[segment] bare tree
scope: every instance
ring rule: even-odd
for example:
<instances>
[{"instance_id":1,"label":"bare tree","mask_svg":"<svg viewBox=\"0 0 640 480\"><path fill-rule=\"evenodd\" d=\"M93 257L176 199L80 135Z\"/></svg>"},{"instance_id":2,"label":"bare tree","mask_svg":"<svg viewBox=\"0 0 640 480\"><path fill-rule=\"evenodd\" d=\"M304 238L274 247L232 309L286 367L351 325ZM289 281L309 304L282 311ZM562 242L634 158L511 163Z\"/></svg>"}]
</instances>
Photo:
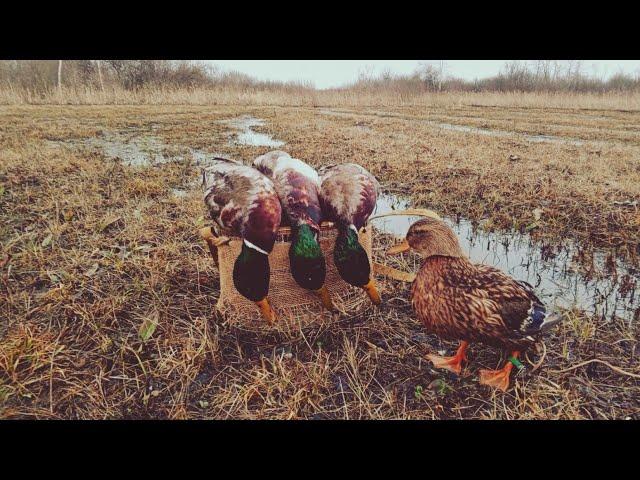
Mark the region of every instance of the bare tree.
<instances>
[{"instance_id":1,"label":"bare tree","mask_svg":"<svg viewBox=\"0 0 640 480\"><path fill-rule=\"evenodd\" d=\"M428 90L436 90L440 91L442 88L442 73L444 69L444 63L442 60L439 67L431 63L420 63L418 70L420 78L427 89Z\"/></svg>"},{"instance_id":2,"label":"bare tree","mask_svg":"<svg viewBox=\"0 0 640 480\"><path fill-rule=\"evenodd\" d=\"M61 99L61 80L62 64L62 60L59 60L58 63L57 82L58 93Z\"/></svg>"},{"instance_id":3,"label":"bare tree","mask_svg":"<svg viewBox=\"0 0 640 480\"><path fill-rule=\"evenodd\" d=\"M101 64L101 60L97 60L96 62L99 81L102 93L104 94L104 86L102 74Z\"/></svg>"},{"instance_id":4,"label":"bare tree","mask_svg":"<svg viewBox=\"0 0 640 480\"><path fill-rule=\"evenodd\" d=\"M444 60L440 60L440 72L438 80L438 91L441 91L442 89L442 82L444 77L445 67L446 66Z\"/></svg>"}]
</instances>

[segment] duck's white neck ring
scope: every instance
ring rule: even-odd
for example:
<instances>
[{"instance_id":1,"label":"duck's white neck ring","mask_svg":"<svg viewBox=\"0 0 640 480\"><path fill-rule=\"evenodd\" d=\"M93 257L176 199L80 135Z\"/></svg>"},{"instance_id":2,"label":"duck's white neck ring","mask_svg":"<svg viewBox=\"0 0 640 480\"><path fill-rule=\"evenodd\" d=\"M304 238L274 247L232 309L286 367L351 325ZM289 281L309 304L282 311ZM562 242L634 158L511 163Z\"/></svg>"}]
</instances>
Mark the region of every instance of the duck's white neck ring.
<instances>
[{"instance_id":1,"label":"duck's white neck ring","mask_svg":"<svg viewBox=\"0 0 640 480\"><path fill-rule=\"evenodd\" d=\"M267 252L253 244L246 239L243 239L243 241L248 247L257 251L265 255L268 255L268 252Z\"/></svg>"}]
</instances>

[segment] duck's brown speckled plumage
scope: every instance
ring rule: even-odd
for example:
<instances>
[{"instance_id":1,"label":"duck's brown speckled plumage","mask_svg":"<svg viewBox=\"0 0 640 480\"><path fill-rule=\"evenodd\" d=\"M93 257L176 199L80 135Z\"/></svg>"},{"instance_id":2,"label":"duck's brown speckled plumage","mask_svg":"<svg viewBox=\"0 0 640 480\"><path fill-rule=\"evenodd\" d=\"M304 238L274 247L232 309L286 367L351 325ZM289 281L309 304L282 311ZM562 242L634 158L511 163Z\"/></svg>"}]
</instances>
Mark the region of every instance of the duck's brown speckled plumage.
<instances>
[{"instance_id":1,"label":"duck's brown speckled plumage","mask_svg":"<svg viewBox=\"0 0 640 480\"><path fill-rule=\"evenodd\" d=\"M322 217L319 198L319 190L320 186L318 174L312 167L300 160L291 157L288 153L281 151L272 151L256 158L253 163L254 167L273 180L276 190L281 201L287 222L292 225L308 224L314 231L319 231L319 227Z\"/></svg>"},{"instance_id":2,"label":"duck's brown speckled plumage","mask_svg":"<svg viewBox=\"0 0 640 480\"><path fill-rule=\"evenodd\" d=\"M453 232L443 222L433 219L425 219L413 225L407 236L410 245L415 248L426 257L412 286L411 299L414 310L427 329L445 339L484 343L508 350L524 351L534 344L536 336L547 326L551 324L544 307L528 283L517 281L496 268L486 265L472 263L462 252Z\"/></svg>"},{"instance_id":3,"label":"duck's brown speckled plumage","mask_svg":"<svg viewBox=\"0 0 640 480\"><path fill-rule=\"evenodd\" d=\"M228 159L216 158L203 172L204 200L209 209L212 219L224 229L240 236L266 252L270 252L273 248L281 220L281 206L273 182L254 168L242 164Z\"/></svg>"},{"instance_id":4,"label":"duck's brown speckled plumage","mask_svg":"<svg viewBox=\"0 0 640 480\"><path fill-rule=\"evenodd\" d=\"M525 350L535 342L533 337L521 331L522 324L527 318L533 302L540 303L536 296L522 285L493 267L473 264L466 259L437 256L433 256L426 259L412 286L411 295L412 305L419 318L430 331L445 339L485 343L509 350Z\"/></svg>"},{"instance_id":5,"label":"duck's brown speckled plumage","mask_svg":"<svg viewBox=\"0 0 640 480\"><path fill-rule=\"evenodd\" d=\"M323 213L328 220L348 226L352 224L359 230L366 225L368 219L375 207L379 190L379 183L373 175L361 166L353 163L326 166L319 169L321 183L320 200Z\"/></svg>"}]
</instances>

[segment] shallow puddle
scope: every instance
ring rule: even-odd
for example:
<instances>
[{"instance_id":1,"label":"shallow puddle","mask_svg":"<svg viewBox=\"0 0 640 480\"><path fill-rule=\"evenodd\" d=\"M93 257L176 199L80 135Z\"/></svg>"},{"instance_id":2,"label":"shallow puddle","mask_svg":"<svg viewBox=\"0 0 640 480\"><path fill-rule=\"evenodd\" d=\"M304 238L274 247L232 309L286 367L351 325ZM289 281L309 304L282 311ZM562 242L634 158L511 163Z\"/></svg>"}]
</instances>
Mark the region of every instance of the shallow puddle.
<instances>
[{"instance_id":1,"label":"shallow puddle","mask_svg":"<svg viewBox=\"0 0 640 480\"><path fill-rule=\"evenodd\" d=\"M640 286L640 270L619 261L612 260L606 251L597 251L578 262L580 250L576 244L565 242L559 246L552 246L533 241L528 234L503 234L486 232L474 227L470 221L445 218L445 222L455 231L462 249L473 262L496 266L516 279L526 281L534 286L539 296L549 307L576 308L608 318L615 316L630 320L640 315L640 293L635 289ZM410 225L421 217L396 216L371 220L374 228L403 239ZM380 197L374 215L411 207L407 198L387 194Z\"/></svg>"},{"instance_id":2,"label":"shallow puddle","mask_svg":"<svg viewBox=\"0 0 640 480\"><path fill-rule=\"evenodd\" d=\"M442 129L467 133L498 137L522 136L527 140L533 142L567 143L578 146L583 145L583 141L577 139L566 137L560 137L540 134L536 135L513 132L466 126L423 120L423 122L433 125Z\"/></svg>"},{"instance_id":3,"label":"shallow puddle","mask_svg":"<svg viewBox=\"0 0 640 480\"><path fill-rule=\"evenodd\" d=\"M100 137L86 139L83 143L88 147L93 147L101 149L107 158L118 158L124 163L135 166L146 166L166 162L171 159L165 157L163 151L165 146L156 136L138 136L127 139L118 134L107 133Z\"/></svg>"},{"instance_id":4,"label":"shallow puddle","mask_svg":"<svg viewBox=\"0 0 640 480\"><path fill-rule=\"evenodd\" d=\"M121 133L108 132L100 136L77 140L61 141L48 141L48 145L52 147L68 146L81 148L98 149L107 159L118 159L129 166L150 166L171 161L184 161L185 155L176 153L171 155L168 149L182 148L190 153L196 164L204 163L214 155L199 150L187 147L179 147L166 145L160 138L152 135L126 136Z\"/></svg>"},{"instance_id":5,"label":"shallow puddle","mask_svg":"<svg viewBox=\"0 0 640 480\"><path fill-rule=\"evenodd\" d=\"M386 112L377 111L373 112L353 112L322 109L318 111L323 115L345 116L362 115L404 119L430 125L445 130L497 137L510 137L519 136L529 141L534 142L566 143L578 146L583 145L584 141L574 138L539 134L537 135L508 131L467 126L447 123Z\"/></svg>"},{"instance_id":6,"label":"shallow puddle","mask_svg":"<svg viewBox=\"0 0 640 480\"><path fill-rule=\"evenodd\" d=\"M270 135L262 133L256 132L251 128L256 127L264 126L264 120L245 115L237 118L221 121L225 124L233 128L237 132L232 132L230 143L235 144L255 146L280 147L286 143L279 140L273 139Z\"/></svg>"},{"instance_id":7,"label":"shallow puddle","mask_svg":"<svg viewBox=\"0 0 640 480\"><path fill-rule=\"evenodd\" d=\"M48 141L48 146L55 148L66 146L77 148L99 149L105 157L112 160L117 159L130 166L136 166L147 167L172 161L183 162L190 155L196 166L206 166L209 160L216 156L222 156L226 154L216 153L210 153L182 145L166 145L161 138L153 135L126 135L122 132L105 132L101 136L83 139L63 141Z\"/></svg>"},{"instance_id":8,"label":"shallow puddle","mask_svg":"<svg viewBox=\"0 0 640 480\"><path fill-rule=\"evenodd\" d=\"M214 157L232 158L227 154L223 152L215 152L211 153L184 145L166 144L161 137L136 130L124 130L120 131L106 131L95 137L69 140L50 140L46 141L48 147L53 148L69 147L79 149L99 150L102 155L111 160L119 160L123 163L130 166L148 167L169 162L183 162L191 159L196 167L206 167ZM236 138L237 143L256 145L279 146L285 142L273 140L270 136L251 131L251 127L264 125L264 121L253 117L244 116L230 121L225 120L232 128L240 131ZM182 187L170 189L171 195L177 198L183 198L188 195L189 191L201 188L201 175L199 174ZM158 129L157 124L151 124L152 132Z\"/></svg>"}]
</instances>

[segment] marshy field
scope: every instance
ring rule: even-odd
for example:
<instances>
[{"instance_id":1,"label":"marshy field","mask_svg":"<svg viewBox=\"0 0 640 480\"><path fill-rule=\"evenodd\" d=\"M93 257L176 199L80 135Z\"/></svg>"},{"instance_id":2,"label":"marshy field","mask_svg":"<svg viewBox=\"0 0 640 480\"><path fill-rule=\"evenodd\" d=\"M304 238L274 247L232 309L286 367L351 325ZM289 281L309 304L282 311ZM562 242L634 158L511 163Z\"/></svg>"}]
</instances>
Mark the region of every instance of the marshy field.
<instances>
[{"instance_id":1,"label":"marshy field","mask_svg":"<svg viewBox=\"0 0 640 480\"><path fill-rule=\"evenodd\" d=\"M560 103L495 101L496 94L487 102L441 100L411 105L280 105L1 105L0 114L0 418L100 419L104 418L241 419L640 419L640 213L640 110L602 101ZM492 347L471 344L468 364L460 377L431 367L427 353L454 351L457 345L427 334L410 309L408 284L378 275L383 306L292 331L253 331L230 323L214 309L219 291L217 269L197 231L210 222L201 197L200 169L216 154L248 162L276 147L317 167L327 163L357 162L371 171L384 187L377 212L419 206L437 211L453 228L473 261L489 263L533 285L547 305L562 312L564 319L528 357L506 394L477 384L478 369L501 365L502 353ZM406 233L412 219L393 217L374 221L374 260L413 273L421 262L415 253L389 258L384 251Z\"/></svg>"}]
</instances>

